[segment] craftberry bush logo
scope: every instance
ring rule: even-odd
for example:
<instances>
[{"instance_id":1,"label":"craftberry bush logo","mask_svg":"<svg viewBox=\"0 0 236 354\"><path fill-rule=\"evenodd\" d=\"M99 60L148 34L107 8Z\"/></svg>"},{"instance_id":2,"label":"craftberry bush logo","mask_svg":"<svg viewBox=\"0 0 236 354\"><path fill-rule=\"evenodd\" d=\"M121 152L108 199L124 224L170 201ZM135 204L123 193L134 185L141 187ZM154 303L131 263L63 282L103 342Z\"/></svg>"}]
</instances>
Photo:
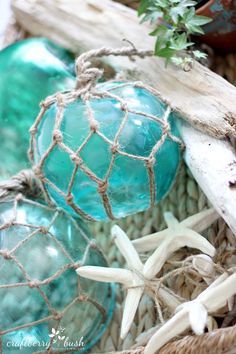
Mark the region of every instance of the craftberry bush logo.
<instances>
[{"instance_id":1,"label":"craftberry bush logo","mask_svg":"<svg viewBox=\"0 0 236 354\"><path fill-rule=\"evenodd\" d=\"M51 334L49 334L49 337L52 338L52 343L55 344L55 343L59 344L63 344L64 349L65 348L78 347L83 347L84 345L83 341L83 337L80 338L79 341L77 340L74 342L69 339L69 337L64 334L66 328L60 327L58 329L52 328Z\"/></svg>"},{"instance_id":2,"label":"craftberry bush logo","mask_svg":"<svg viewBox=\"0 0 236 354\"><path fill-rule=\"evenodd\" d=\"M65 335L61 335L61 333L63 333L65 329L65 328L60 327L59 330L57 330L54 328L52 328L52 331L50 335L49 336L51 339L52 337L52 342L55 343L58 341L62 341L65 340L66 336L65 338Z\"/></svg>"},{"instance_id":3,"label":"craftberry bush logo","mask_svg":"<svg viewBox=\"0 0 236 354\"><path fill-rule=\"evenodd\" d=\"M42 341L34 339L31 337L24 338L19 341L10 340L6 342L6 345L8 349L13 350L20 350L24 353L24 348L29 348L31 347L35 349L38 348L42 348L47 349L48 347L53 345L53 347L59 349L63 348L70 349L76 349L77 351L84 347L83 337L82 337L77 340L73 340L68 337L65 332L66 328L60 327L57 328L52 328L51 332L49 336L48 340Z\"/></svg>"}]
</instances>

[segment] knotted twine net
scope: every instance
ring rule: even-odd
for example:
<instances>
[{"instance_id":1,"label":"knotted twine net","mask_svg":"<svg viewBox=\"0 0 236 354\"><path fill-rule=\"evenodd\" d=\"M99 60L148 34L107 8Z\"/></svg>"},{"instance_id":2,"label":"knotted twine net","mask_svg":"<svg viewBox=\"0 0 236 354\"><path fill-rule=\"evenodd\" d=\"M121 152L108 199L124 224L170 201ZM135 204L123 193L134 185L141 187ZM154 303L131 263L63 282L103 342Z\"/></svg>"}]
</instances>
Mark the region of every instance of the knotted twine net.
<instances>
[{"instance_id":1,"label":"knotted twine net","mask_svg":"<svg viewBox=\"0 0 236 354\"><path fill-rule=\"evenodd\" d=\"M47 200L50 204L50 197L45 187L47 185L54 189L74 211L84 218L93 221L95 220L89 213L82 210L78 204L74 201L74 197L72 192L78 170L80 170L88 176L91 180L97 184L97 190L100 196L106 213L109 219L115 219L108 193L109 181L115 162L117 155L121 155L136 160L141 161L145 164L149 181L150 203L150 207L154 207L156 196L154 167L156 154L168 138L181 144L179 139L171 134L171 129L168 119L171 112L171 108L163 99L158 91L140 82L129 82L119 85L119 89L123 86L132 86L138 88L144 88L152 94L160 98L162 102L167 104L163 117L158 117L141 111L135 111L128 107L128 103L123 99L112 92L112 87L108 90L97 90L96 87L97 80L102 76L103 72L97 68L90 68L90 64L89 60L100 57L113 55L114 56L128 56L131 60L135 56L143 57L153 55L153 51L146 51L138 50L133 47L125 47L120 49L106 48L102 48L98 50L92 50L81 55L76 61L77 81L76 90L69 92L56 94L47 98L41 105L41 110L34 124L30 130L31 134L31 141L29 155L32 164L35 164L36 145L37 147L36 138L39 126L47 110L55 103L57 111L53 131L51 144L43 155L38 163L34 166L35 173L42 182L42 186ZM119 139L129 118L129 114L145 117L147 120L151 120L160 125L162 131L160 139L155 143L148 157L139 155L135 155L122 150L119 143ZM66 107L73 102L80 98L86 107L88 121L90 130L87 136L75 152L69 146L65 144L61 130L61 126L64 119L64 112ZM93 98L99 99L106 98L111 98L118 102L123 113L123 117L115 135L114 140L110 140L99 128L99 123L96 119L90 103ZM74 166L71 178L68 184L68 188L66 194L44 175L44 165L54 149L58 148L62 151L68 154ZM90 141L94 134L97 134L108 146L112 153L112 157L105 175L104 179L99 178L92 169L87 166L85 162L81 157L80 153Z\"/></svg>"},{"instance_id":2,"label":"knotted twine net","mask_svg":"<svg viewBox=\"0 0 236 354\"><path fill-rule=\"evenodd\" d=\"M112 287L94 287L92 292L90 287L95 285L84 282L75 271L78 267L90 263L92 258L99 260L102 265L107 265L99 248L94 241L86 234L86 230L68 214L59 209L52 209L45 205L26 198L30 196L36 198L42 197L42 191L31 170L24 170L10 180L0 183L0 207L10 204L12 208L10 216L4 221L0 218L0 268L2 273L0 287L2 307L1 311L2 321L6 321L5 317L18 318L17 322L19 323L19 315L12 313L11 307L18 306L24 310L22 324L9 328L0 328L0 352L5 354L6 338L4 346L2 336L43 324L47 326L49 335L52 328L56 331L63 327L64 335L68 336L69 340L72 344L65 347L61 341L61 346L54 345L53 338L42 338L48 345L42 344L40 335L34 339L39 341L39 345L32 346L34 353L62 353L80 351L84 348L79 341L78 333L82 333L83 324L80 317L83 316L85 321L94 321L95 328L84 337L84 346L89 347L105 329L111 315L113 303ZM33 271L32 275L40 274L39 278L30 276L31 269L46 267L45 259L41 253L39 265L34 257L34 260L29 269L29 253L34 253L34 248L31 243L33 239L38 246L42 239L58 253L62 259L55 272L48 276L49 271L44 272L39 269L39 273ZM66 224L71 222L71 238L80 237L77 244L78 258L75 262L72 256L71 251L66 245L66 241L62 242L53 229L58 230L57 223L60 219ZM32 224L21 221L20 210L20 205L32 207L31 212L41 212L42 224ZM26 295L21 304L13 303L11 295L16 296L15 300L17 303L17 295L15 291L18 287L20 294L22 287L30 290L25 291ZM37 305L32 304L28 307L24 307L24 303L28 296L34 297L38 296L37 301L40 305L40 309L36 311ZM8 283L3 284L4 274L10 266L13 270L13 274L7 276ZM66 286L74 288L75 297L67 296ZM54 291L58 292L60 306L51 295ZM35 320L28 323L24 318L32 314ZM46 226L42 212L48 213L48 222ZM14 342L14 336L8 338L8 342L12 340L13 350L15 345L20 345ZM16 242L8 237L17 237L20 233L20 241ZM12 301L8 308L7 313L4 312L7 301ZM74 324L74 332L70 332L69 327ZM10 244L14 246L10 248L2 248ZM63 289L58 285L57 281L61 282ZM64 281L61 277L66 277L67 285ZM74 271L74 276L67 272ZM38 319L34 311L39 314ZM20 282L15 282L16 277ZM72 282L72 277L77 283ZM23 258L20 252L24 252ZM100 297L101 292L105 293ZM76 235L72 236L74 231ZM2 293L5 288L6 292Z\"/></svg>"}]
</instances>

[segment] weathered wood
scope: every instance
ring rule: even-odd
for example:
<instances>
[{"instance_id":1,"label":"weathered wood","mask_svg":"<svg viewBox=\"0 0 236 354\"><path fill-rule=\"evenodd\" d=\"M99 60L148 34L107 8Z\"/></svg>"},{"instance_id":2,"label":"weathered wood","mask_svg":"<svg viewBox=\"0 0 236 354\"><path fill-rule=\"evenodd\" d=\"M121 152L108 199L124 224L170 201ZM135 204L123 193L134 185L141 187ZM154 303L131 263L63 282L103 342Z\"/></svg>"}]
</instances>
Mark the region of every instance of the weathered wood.
<instances>
[{"instance_id":1,"label":"weathered wood","mask_svg":"<svg viewBox=\"0 0 236 354\"><path fill-rule=\"evenodd\" d=\"M216 139L200 132L193 128L188 124L182 121L179 125L180 131L187 148L185 151L185 160L197 182L217 211L226 221L236 236L236 157L235 152L232 146L228 141Z\"/></svg>"},{"instance_id":2,"label":"weathered wood","mask_svg":"<svg viewBox=\"0 0 236 354\"><path fill-rule=\"evenodd\" d=\"M149 49L153 47L153 39L147 35L148 26L140 25L134 11L109 0L103 0L99 2L95 0L13 0L13 7L15 15L22 26L35 35L44 35L73 50L98 48L103 46L120 47L122 43L121 38L127 38L139 48ZM120 69L126 77L141 80L154 86L171 105L175 109L180 112L183 117L196 127L218 138L223 138L228 135L236 136L236 88L219 76L197 63L190 72L185 72L172 66L165 68L162 59L156 58L137 59L134 63L123 57L109 59L111 64ZM236 190L232 185L236 179L236 157L231 145L225 140L219 140L208 136L186 124L180 124L181 135L186 145L185 159L197 181L218 212L226 221L236 234Z\"/></svg>"},{"instance_id":3,"label":"weathered wood","mask_svg":"<svg viewBox=\"0 0 236 354\"><path fill-rule=\"evenodd\" d=\"M102 46L121 47L123 38L129 39L137 48L153 49L153 38L147 35L150 28L146 25L140 25L135 11L115 2L108 0L99 1L95 0L13 0L12 3L15 16L22 26L35 35L44 35L73 50L98 48ZM224 79L197 63L189 73L170 65L166 69L162 59L157 58L137 59L135 63L123 58L119 59L113 58L112 63L127 75L153 85L171 105L174 109L180 112L183 117L190 121L196 127L214 136L222 138L227 135L236 135L236 89Z\"/></svg>"}]
</instances>

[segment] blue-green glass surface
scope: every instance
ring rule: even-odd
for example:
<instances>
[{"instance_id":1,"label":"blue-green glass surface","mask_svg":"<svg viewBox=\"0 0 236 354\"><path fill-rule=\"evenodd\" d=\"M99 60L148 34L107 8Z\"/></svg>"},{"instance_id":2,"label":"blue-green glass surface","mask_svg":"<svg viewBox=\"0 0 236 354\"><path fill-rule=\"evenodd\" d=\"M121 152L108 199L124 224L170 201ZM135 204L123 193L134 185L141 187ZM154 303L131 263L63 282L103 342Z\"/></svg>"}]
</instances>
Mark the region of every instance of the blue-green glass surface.
<instances>
[{"instance_id":1,"label":"blue-green glass surface","mask_svg":"<svg viewBox=\"0 0 236 354\"><path fill-rule=\"evenodd\" d=\"M52 309L61 312L67 308L66 312L59 324L59 334L55 336L56 341L53 345L54 348L63 349L74 349L79 341L83 342L78 351L80 353L85 351L100 338L111 317L114 304L114 293L110 284L96 282L78 277L74 267L62 271L63 267L74 262L79 262L86 265L108 266L99 248L90 247L88 253L84 256L90 237L88 230L83 221L76 221L60 210L58 216L54 219L55 211L38 204L34 205L27 202L20 202L17 208L16 225L0 230L0 249L10 251L14 249L13 255L17 258L18 264L13 260L6 259L0 256L0 308L1 312L0 321L0 332L5 331L41 320L52 314ZM3 353L12 353L18 350L25 354L46 350L43 346L48 344L53 330L58 324L55 320L51 319L35 325L11 331L3 336ZM0 226L14 218L13 202L0 203ZM97 302L104 310L105 316L89 301L82 302L78 300L78 295L84 295ZM49 232L42 233L26 225L49 227ZM43 281L38 289L27 285L28 281ZM51 306L47 305L41 293L43 292ZM15 284L21 285L5 288L1 286ZM52 280L47 284L46 280L53 276ZM30 233L30 238L24 241Z\"/></svg>"},{"instance_id":2,"label":"blue-green glass surface","mask_svg":"<svg viewBox=\"0 0 236 354\"><path fill-rule=\"evenodd\" d=\"M29 130L39 112L39 103L48 96L56 92L68 89L74 87L73 65L73 56L64 49L56 45L52 42L44 38L33 38L24 40L16 43L0 51L0 176L5 177L17 173L20 169L28 167L27 151L29 146Z\"/></svg>"},{"instance_id":3,"label":"blue-green glass surface","mask_svg":"<svg viewBox=\"0 0 236 354\"><path fill-rule=\"evenodd\" d=\"M109 184L107 192L114 216L118 218L148 209L150 205L149 179L145 162L128 156L117 154L114 163L109 179ZM119 138L119 145L122 152L147 158L155 144L159 141L162 134L162 129L159 123L140 114L129 113L128 118ZM168 191L175 177L180 157L179 145L168 137L165 142L155 155L156 161L154 166L156 197L156 202L162 199ZM111 84L101 84L97 86L101 90L111 89L112 93L124 99L131 110L162 117L167 107L160 100L145 89L132 87L132 85L122 86L121 82ZM89 134L89 123L86 108L80 99L79 99L66 107L61 126L64 143L75 152ZM107 216L100 196L97 191L97 185L79 167L72 190L75 203L84 211L97 220L106 220ZM121 108L119 102L113 98L92 99L90 105L99 124L99 129L109 140L113 141L124 116L124 112ZM87 167L101 179L105 178L112 157L111 146L97 134L93 134L89 141L80 152L80 156ZM56 147L49 155L44 164L43 172L46 177L66 194L73 171L74 165L68 153ZM38 163L52 141L52 133L55 122L56 106L52 105L45 114L39 126L35 156L35 162ZM48 192L58 205L72 212L71 208L56 190L47 185ZM178 134L175 121L176 115L172 112L169 118L173 136Z\"/></svg>"}]
</instances>

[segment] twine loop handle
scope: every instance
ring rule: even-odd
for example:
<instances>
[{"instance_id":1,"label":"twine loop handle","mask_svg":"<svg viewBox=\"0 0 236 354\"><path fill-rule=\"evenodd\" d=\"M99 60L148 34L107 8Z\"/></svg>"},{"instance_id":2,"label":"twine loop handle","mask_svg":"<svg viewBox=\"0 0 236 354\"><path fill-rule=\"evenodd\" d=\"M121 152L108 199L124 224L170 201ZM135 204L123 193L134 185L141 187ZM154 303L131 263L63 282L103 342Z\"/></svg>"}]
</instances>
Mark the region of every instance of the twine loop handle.
<instances>
[{"instance_id":1,"label":"twine loop handle","mask_svg":"<svg viewBox=\"0 0 236 354\"><path fill-rule=\"evenodd\" d=\"M12 177L8 180L0 182L0 201L5 201L12 197L23 194L25 196L32 197L30 196L38 197L42 196L42 191L39 184L39 181L37 180L33 171L29 169L28 169L20 171L17 175L16 175Z\"/></svg>"},{"instance_id":2,"label":"twine loop handle","mask_svg":"<svg viewBox=\"0 0 236 354\"><path fill-rule=\"evenodd\" d=\"M76 86L76 90L85 89L87 91L91 90L91 88L95 86L97 81L101 78L103 74L103 70L94 67L90 67L91 63L90 60L94 58L99 58L105 56L128 56L132 61L135 56L142 58L153 55L153 50L137 50L132 43L129 47L125 47L114 49L116 48L104 47L97 49L91 50L82 54L76 59L75 66L77 79Z\"/></svg>"}]
</instances>

